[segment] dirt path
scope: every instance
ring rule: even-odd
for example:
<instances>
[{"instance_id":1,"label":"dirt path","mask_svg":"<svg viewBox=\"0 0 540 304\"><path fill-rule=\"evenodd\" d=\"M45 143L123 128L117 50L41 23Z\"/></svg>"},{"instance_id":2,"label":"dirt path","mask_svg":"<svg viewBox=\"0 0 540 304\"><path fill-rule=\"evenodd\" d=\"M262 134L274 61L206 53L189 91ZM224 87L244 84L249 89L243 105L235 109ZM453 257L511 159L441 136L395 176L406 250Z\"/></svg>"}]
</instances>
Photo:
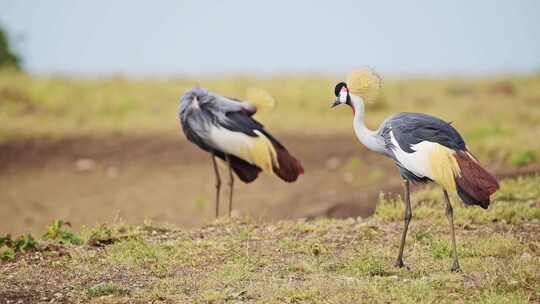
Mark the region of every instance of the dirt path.
<instances>
[{"instance_id":1,"label":"dirt path","mask_svg":"<svg viewBox=\"0 0 540 304\"><path fill-rule=\"evenodd\" d=\"M209 156L184 140L181 135L173 134L74 138L59 140L26 140L0 145L0 233L40 232L55 218L70 220L76 229L102 222L122 219L129 223L140 223L146 219L190 227L198 226L213 217L214 178ZM282 141L302 162L307 172L294 184L286 184L272 176L264 175L250 185L237 183L234 208L236 212L271 219L328 216L332 217L367 216L373 212L375 201L381 191L400 192L400 179L390 160L368 152L353 139L352 134L325 135L305 135L277 134ZM222 195L225 200L227 191L225 186ZM223 213L227 204L221 203Z\"/></svg>"}]
</instances>

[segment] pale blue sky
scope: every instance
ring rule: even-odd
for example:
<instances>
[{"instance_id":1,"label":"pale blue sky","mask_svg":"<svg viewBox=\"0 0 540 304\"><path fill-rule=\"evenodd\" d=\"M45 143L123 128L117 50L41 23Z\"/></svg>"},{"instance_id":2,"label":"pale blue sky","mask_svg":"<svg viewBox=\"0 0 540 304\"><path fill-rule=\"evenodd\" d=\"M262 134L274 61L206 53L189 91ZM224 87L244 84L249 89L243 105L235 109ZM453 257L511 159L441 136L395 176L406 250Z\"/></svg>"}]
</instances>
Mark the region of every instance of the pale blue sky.
<instances>
[{"instance_id":1,"label":"pale blue sky","mask_svg":"<svg viewBox=\"0 0 540 304\"><path fill-rule=\"evenodd\" d=\"M387 74L428 74L433 75L456 74L523 73L540 71L540 1L532 0L430 1L222 1L212 0L190 1L100 1L52 0L48 1L0 0L0 23L8 29L25 61L25 67L33 73L46 74L56 73L82 75L124 74L131 75L181 75L253 73L263 74L306 73L338 74L357 66L370 65Z\"/></svg>"}]
</instances>

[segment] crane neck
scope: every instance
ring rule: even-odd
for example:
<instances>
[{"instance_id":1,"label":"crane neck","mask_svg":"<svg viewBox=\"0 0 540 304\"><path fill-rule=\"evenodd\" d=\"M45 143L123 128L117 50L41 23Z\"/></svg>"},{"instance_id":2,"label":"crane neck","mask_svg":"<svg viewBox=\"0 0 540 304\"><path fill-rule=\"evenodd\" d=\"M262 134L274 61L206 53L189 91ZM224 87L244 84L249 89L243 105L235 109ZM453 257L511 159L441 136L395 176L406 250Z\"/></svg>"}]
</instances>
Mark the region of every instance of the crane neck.
<instances>
[{"instance_id":1,"label":"crane neck","mask_svg":"<svg viewBox=\"0 0 540 304\"><path fill-rule=\"evenodd\" d=\"M371 130L366 127L364 120L364 102L361 97L350 94L354 114L353 127L356 135L360 142L369 149L375 152L385 154L386 152L384 142L384 140L379 136L377 131Z\"/></svg>"}]
</instances>

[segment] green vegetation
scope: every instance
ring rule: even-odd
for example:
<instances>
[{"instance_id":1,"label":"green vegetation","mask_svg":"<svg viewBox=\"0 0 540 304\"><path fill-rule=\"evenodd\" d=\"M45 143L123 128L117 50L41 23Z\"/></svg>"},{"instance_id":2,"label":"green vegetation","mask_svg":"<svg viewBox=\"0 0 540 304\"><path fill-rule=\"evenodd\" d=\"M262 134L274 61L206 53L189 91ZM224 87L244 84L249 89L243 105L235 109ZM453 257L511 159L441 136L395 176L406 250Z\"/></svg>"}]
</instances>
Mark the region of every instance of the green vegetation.
<instances>
[{"instance_id":1,"label":"green vegetation","mask_svg":"<svg viewBox=\"0 0 540 304\"><path fill-rule=\"evenodd\" d=\"M0 68L9 68L18 70L21 68L20 63L21 65L21 60L19 56L14 53L11 47L6 33L2 27L0 27Z\"/></svg>"},{"instance_id":2,"label":"green vegetation","mask_svg":"<svg viewBox=\"0 0 540 304\"><path fill-rule=\"evenodd\" d=\"M195 79L126 79L122 78L98 79L74 79L37 77L3 70L0 74L0 141L32 137L99 136L121 133L136 134L143 132L177 134L179 127L177 119L177 108L180 95L197 82L206 87L227 96L244 97L247 87L260 87L266 89L276 97L278 104L273 112L261 114L259 118L277 132L301 133L309 132L324 133L351 133L350 110L345 107L329 110L330 101L334 99L333 87L339 78L307 76L276 77L270 78L240 77ZM367 125L374 129L387 116L398 111L419 111L429 113L451 121L464 136L471 150L482 160L516 166L526 165L536 161L540 148L540 106L540 76L529 76L476 79L409 79L405 80L385 79L382 94L376 102L367 106Z\"/></svg>"},{"instance_id":3,"label":"green vegetation","mask_svg":"<svg viewBox=\"0 0 540 304\"><path fill-rule=\"evenodd\" d=\"M454 203L458 251L464 273L450 273L451 254L448 222L444 214L441 190L427 187L413 193L413 217L405 251L405 260L412 270L396 269L393 264L402 227L403 202L381 197L375 217L366 219L298 221L282 221L264 224L248 218L218 219L197 230L183 230L146 224L140 227L131 227L121 223L100 226L73 237L85 241L81 246L61 245L22 253L11 260L0 263L0 298L33 300L61 298L68 302L122 303L137 302L170 303L174 302L205 303L243 302L254 303L345 303L367 302L374 303L402 302L433 303L527 303L540 301L540 186L540 176L504 180L492 206L487 210ZM46 234L60 235L64 225L56 220ZM2 245L15 243L9 238L2 238ZM47 287L28 290L25 286Z\"/></svg>"},{"instance_id":4,"label":"green vegetation","mask_svg":"<svg viewBox=\"0 0 540 304\"><path fill-rule=\"evenodd\" d=\"M513 164L517 166L525 166L536 161L537 159L537 154L535 151L531 150L526 150L528 151L519 152L514 155L512 159L512 164Z\"/></svg>"},{"instance_id":5,"label":"green vegetation","mask_svg":"<svg viewBox=\"0 0 540 304\"><path fill-rule=\"evenodd\" d=\"M40 244L40 241L35 239L31 234L24 234L15 239L13 239L11 235L0 236L0 260L6 261L15 259L17 253L25 254L26 253L40 251L46 251L50 249L46 244L49 243L53 243L61 245L66 245L70 244L75 245L81 245L83 242L82 238L70 231L66 230L65 226L70 226L70 224L61 220L54 220L47 228L47 232L40 238L45 242Z\"/></svg>"},{"instance_id":6,"label":"green vegetation","mask_svg":"<svg viewBox=\"0 0 540 304\"><path fill-rule=\"evenodd\" d=\"M82 244L82 239L74 234L74 233L70 231L65 228L67 226L71 226L69 222L62 221L57 219L52 222L52 224L47 227L47 232L41 237L45 240L51 240L59 243L60 244L71 244L78 245Z\"/></svg>"},{"instance_id":7,"label":"green vegetation","mask_svg":"<svg viewBox=\"0 0 540 304\"><path fill-rule=\"evenodd\" d=\"M102 297L111 295L120 296L126 294L126 291L112 283L101 283L93 286L87 289L87 295L89 298Z\"/></svg>"},{"instance_id":8,"label":"green vegetation","mask_svg":"<svg viewBox=\"0 0 540 304\"><path fill-rule=\"evenodd\" d=\"M11 260L15 259L17 252L28 252L37 250L38 242L29 234L24 234L13 240L10 234L4 236L0 236L0 260Z\"/></svg>"}]
</instances>

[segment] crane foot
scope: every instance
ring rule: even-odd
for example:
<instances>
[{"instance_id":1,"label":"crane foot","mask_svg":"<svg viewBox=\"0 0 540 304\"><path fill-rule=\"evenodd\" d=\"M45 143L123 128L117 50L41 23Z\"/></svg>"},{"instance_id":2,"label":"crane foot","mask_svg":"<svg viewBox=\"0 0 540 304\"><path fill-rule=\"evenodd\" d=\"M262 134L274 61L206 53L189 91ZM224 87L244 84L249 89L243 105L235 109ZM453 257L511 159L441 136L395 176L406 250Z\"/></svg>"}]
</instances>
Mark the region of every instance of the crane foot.
<instances>
[{"instance_id":1,"label":"crane foot","mask_svg":"<svg viewBox=\"0 0 540 304\"><path fill-rule=\"evenodd\" d=\"M394 264L395 267L398 268L405 268L406 270L410 270L410 268L404 263L402 259L398 259Z\"/></svg>"},{"instance_id":2,"label":"crane foot","mask_svg":"<svg viewBox=\"0 0 540 304\"><path fill-rule=\"evenodd\" d=\"M452 265L451 270L450 268L451 272L454 272L459 273L463 271L461 269L459 263L455 262Z\"/></svg>"}]
</instances>

